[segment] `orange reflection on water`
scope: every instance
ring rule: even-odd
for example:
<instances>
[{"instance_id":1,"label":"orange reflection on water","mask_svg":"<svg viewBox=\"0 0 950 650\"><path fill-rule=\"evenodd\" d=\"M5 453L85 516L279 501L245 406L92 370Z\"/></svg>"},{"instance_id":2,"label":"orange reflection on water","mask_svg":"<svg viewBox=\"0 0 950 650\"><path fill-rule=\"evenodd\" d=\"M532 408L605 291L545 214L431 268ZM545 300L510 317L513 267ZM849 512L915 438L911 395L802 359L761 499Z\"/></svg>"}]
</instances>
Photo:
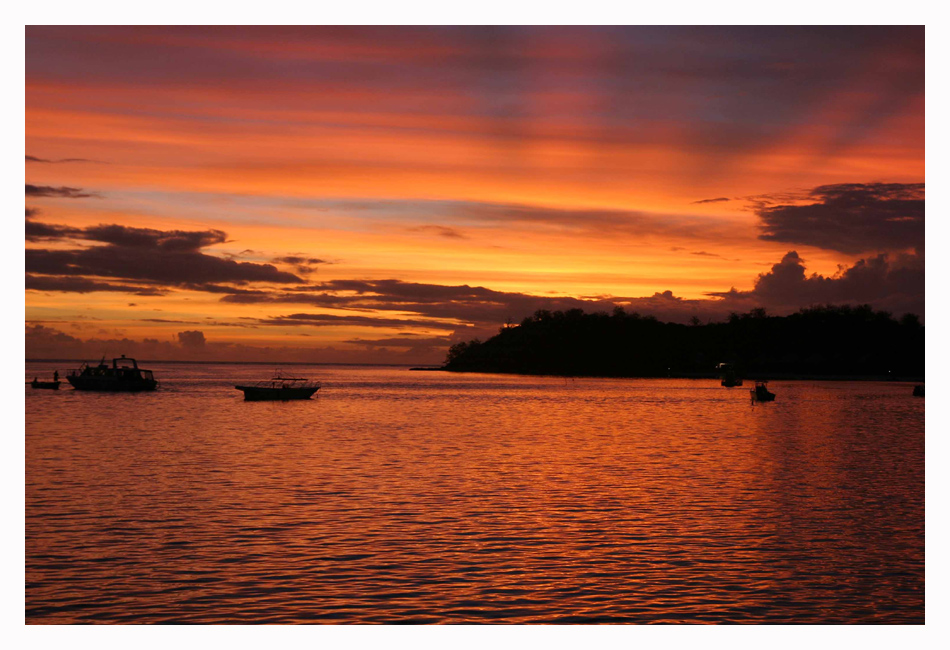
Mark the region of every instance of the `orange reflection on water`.
<instances>
[{"instance_id":1,"label":"orange reflection on water","mask_svg":"<svg viewBox=\"0 0 950 650\"><path fill-rule=\"evenodd\" d=\"M773 382L777 402L751 407L747 391L698 380L585 380L420 373L395 368L301 367L294 372L326 382L315 401L283 404L243 403L232 384L267 372L260 366L189 366L155 365L163 391L136 396L30 392L27 401L27 618L29 622L266 622L923 622L923 400L913 400L903 384ZM44 374L45 366L30 366L26 374Z\"/></svg>"}]
</instances>

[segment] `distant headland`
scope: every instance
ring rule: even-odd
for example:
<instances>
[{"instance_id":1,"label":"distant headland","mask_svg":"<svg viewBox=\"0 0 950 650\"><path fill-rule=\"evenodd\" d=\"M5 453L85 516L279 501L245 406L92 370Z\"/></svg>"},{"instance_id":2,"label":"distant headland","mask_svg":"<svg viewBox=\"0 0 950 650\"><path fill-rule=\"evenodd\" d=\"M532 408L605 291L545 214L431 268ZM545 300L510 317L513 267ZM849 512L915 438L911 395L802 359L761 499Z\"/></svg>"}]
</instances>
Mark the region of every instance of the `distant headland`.
<instances>
[{"instance_id":1,"label":"distant headland","mask_svg":"<svg viewBox=\"0 0 950 650\"><path fill-rule=\"evenodd\" d=\"M917 316L908 314L897 320L889 312L875 311L869 306L828 306L809 307L787 316L769 316L763 308L732 315L724 322L683 324L659 322L656 318L615 309L613 313L586 313L579 309L564 312L539 310L516 326L503 327L497 335L485 341L473 340L451 346L442 369L447 371L569 376L636 377L665 377L714 376L717 363L732 362L742 377L881 379L923 379L925 362L924 329Z\"/></svg>"}]
</instances>

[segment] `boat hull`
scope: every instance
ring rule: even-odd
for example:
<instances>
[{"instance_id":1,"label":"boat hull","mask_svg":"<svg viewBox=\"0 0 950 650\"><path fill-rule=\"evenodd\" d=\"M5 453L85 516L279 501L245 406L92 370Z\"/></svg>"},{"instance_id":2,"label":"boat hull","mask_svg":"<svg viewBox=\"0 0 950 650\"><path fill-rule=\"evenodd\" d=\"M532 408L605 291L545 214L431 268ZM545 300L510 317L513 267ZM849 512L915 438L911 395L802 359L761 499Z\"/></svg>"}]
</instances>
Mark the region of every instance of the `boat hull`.
<instances>
[{"instance_id":1,"label":"boat hull","mask_svg":"<svg viewBox=\"0 0 950 650\"><path fill-rule=\"evenodd\" d=\"M120 380L114 377L102 376L70 376L66 378L72 386L77 390L81 390L105 392L137 392L152 391L157 388L158 382L154 380Z\"/></svg>"},{"instance_id":2,"label":"boat hull","mask_svg":"<svg viewBox=\"0 0 950 650\"><path fill-rule=\"evenodd\" d=\"M752 389L751 393L753 401L766 402L775 401L776 394L768 391L764 391Z\"/></svg>"},{"instance_id":3,"label":"boat hull","mask_svg":"<svg viewBox=\"0 0 950 650\"><path fill-rule=\"evenodd\" d=\"M235 388L244 392L244 397L245 401L275 401L306 400L311 398L313 394L319 390L319 387L303 387L295 388L291 387L283 388L274 388L236 385Z\"/></svg>"},{"instance_id":4,"label":"boat hull","mask_svg":"<svg viewBox=\"0 0 950 650\"><path fill-rule=\"evenodd\" d=\"M31 385L33 389L42 389L59 390L60 381L48 382L32 381Z\"/></svg>"}]
</instances>

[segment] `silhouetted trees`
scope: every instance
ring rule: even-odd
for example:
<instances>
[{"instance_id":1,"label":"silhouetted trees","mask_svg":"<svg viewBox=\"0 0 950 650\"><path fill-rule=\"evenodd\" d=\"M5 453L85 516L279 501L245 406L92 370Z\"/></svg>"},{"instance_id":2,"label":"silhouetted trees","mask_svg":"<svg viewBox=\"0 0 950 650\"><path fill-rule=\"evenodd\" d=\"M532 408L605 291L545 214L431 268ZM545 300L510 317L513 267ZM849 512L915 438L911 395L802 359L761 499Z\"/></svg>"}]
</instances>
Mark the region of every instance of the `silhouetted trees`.
<instances>
[{"instance_id":1,"label":"silhouetted trees","mask_svg":"<svg viewBox=\"0 0 950 650\"><path fill-rule=\"evenodd\" d=\"M744 314L732 313L726 322L702 324L696 318L688 325L659 322L655 317L627 313L618 306L611 315L604 312L586 314L580 309L552 312L540 309L517 326L504 328L490 340L456 344L448 351L446 370L585 376L656 376L713 372L717 362L734 362L742 375L759 375L922 376L924 372L924 329L916 315L906 315L897 321L888 312L874 311L870 306L826 306L805 308L787 317L771 316L761 307Z\"/></svg>"}]
</instances>

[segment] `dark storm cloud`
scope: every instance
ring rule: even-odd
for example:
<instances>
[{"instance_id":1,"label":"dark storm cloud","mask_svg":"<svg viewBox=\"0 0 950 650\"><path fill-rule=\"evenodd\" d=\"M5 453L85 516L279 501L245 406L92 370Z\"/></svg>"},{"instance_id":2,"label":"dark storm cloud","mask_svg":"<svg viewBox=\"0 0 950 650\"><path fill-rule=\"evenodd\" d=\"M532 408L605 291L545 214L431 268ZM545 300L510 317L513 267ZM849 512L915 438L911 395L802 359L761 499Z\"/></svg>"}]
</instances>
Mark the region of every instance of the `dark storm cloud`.
<instances>
[{"instance_id":1,"label":"dark storm cloud","mask_svg":"<svg viewBox=\"0 0 950 650\"><path fill-rule=\"evenodd\" d=\"M81 238L131 248L155 248L170 252L193 252L199 249L226 241L226 233L219 230L195 231L184 231L178 230L168 231L112 225L99 225L81 229Z\"/></svg>"},{"instance_id":2,"label":"dark storm cloud","mask_svg":"<svg viewBox=\"0 0 950 650\"><path fill-rule=\"evenodd\" d=\"M761 202L755 211L761 221L761 239L796 244L803 244L850 254L872 251L889 251L913 248L922 249L924 242L924 184L874 183L859 184L853 183L815 187L804 198L811 203L792 203L772 204L774 197L757 197ZM783 195L779 200L791 198Z\"/></svg>"},{"instance_id":3,"label":"dark storm cloud","mask_svg":"<svg viewBox=\"0 0 950 650\"><path fill-rule=\"evenodd\" d=\"M96 276L153 282L171 285L187 285L196 282L223 283L271 282L278 283L302 282L299 277L290 273L283 272L268 264L240 263L192 251L169 251L158 248L140 248L112 245L70 250L26 249L26 268L28 272L49 275L65 275Z\"/></svg>"},{"instance_id":4,"label":"dark storm cloud","mask_svg":"<svg viewBox=\"0 0 950 650\"><path fill-rule=\"evenodd\" d=\"M31 220L29 217L35 216L27 208L27 219L25 223L25 237L27 241L59 240L70 236L78 231L74 228L53 224L48 224Z\"/></svg>"},{"instance_id":5,"label":"dark storm cloud","mask_svg":"<svg viewBox=\"0 0 950 650\"><path fill-rule=\"evenodd\" d=\"M203 331L194 330L190 331L185 331L177 333L177 338L181 346L188 348L203 348L206 344L206 339Z\"/></svg>"},{"instance_id":6,"label":"dark storm cloud","mask_svg":"<svg viewBox=\"0 0 950 650\"><path fill-rule=\"evenodd\" d=\"M26 331L27 344L33 343L39 346L51 344L72 344L79 343L80 339L41 324L27 324Z\"/></svg>"},{"instance_id":7,"label":"dark storm cloud","mask_svg":"<svg viewBox=\"0 0 950 650\"><path fill-rule=\"evenodd\" d=\"M713 203L726 202L730 201L730 198L721 197L719 198L715 198L693 201L692 204L709 204Z\"/></svg>"},{"instance_id":8,"label":"dark storm cloud","mask_svg":"<svg viewBox=\"0 0 950 650\"><path fill-rule=\"evenodd\" d=\"M170 252L193 252L199 249L226 241L226 233L220 230L190 231L173 230L169 231L104 224L82 228L28 221L26 228L26 238L31 241L72 239L99 242L114 245L118 247L139 248L152 248Z\"/></svg>"},{"instance_id":9,"label":"dark storm cloud","mask_svg":"<svg viewBox=\"0 0 950 650\"><path fill-rule=\"evenodd\" d=\"M63 186L58 187L48 186L41 186L25 184L25 196L55 198L82 198L99 197L94 193L86 192L82 189Z\"/></svg>"},{"instance_id":10,"label":"dark storm cloud","mask_svg":"<svg viewBox=\"0 0 950 650\"><path fill-rule=\"evenodd\" d=\"M28 273L25 279L25 289L30 290L75 293L110 292L122 292L145 296L154 296L163 295L167 293L160 288L110 283L92 280L87 278L74 276L49 276L35 275Z\"/></svg>"},{"instance_id":11,"label":"dark storm cloud","mask_svg":"<svg viewBox=\"0 0 950 650\"><path fill-rule=\"evenodd\" d=\"M86 248L64 249L26 249L26 269L28 273L57 276L90 276L149 282L211 292L224 292L219 283L245 284L250 282L293 283L304 282L299 276L277 269L274 265L235 261L206 254L200 249L226 241L226 234L218 230L194 231L164 231L115 225L101 225L79 228L26 220L26 237L28 241L90 241L105 244ZM241 289L227 288L228 293L241 294Z\"/></svg>"},{"instance_id":12,"label":"dark storm cloud","mask_svg":"<svg viewBox=\"0 0 950 650\"><path fill-rule=\"evenodd\" d=\"M892 258L884 254L860 260L850 267L841 267L835 275L828 277L817 274L807 275L804 260L794 251L790 251L769 272L758 275L753 290L711 293L710 295L738 305L764 306L780 311L787 311L817 304L870 304L876 308L891 311L896 314L912 313L924 316L924 262L921 256L901 254Z\"/></svg>"}]
</instances>

